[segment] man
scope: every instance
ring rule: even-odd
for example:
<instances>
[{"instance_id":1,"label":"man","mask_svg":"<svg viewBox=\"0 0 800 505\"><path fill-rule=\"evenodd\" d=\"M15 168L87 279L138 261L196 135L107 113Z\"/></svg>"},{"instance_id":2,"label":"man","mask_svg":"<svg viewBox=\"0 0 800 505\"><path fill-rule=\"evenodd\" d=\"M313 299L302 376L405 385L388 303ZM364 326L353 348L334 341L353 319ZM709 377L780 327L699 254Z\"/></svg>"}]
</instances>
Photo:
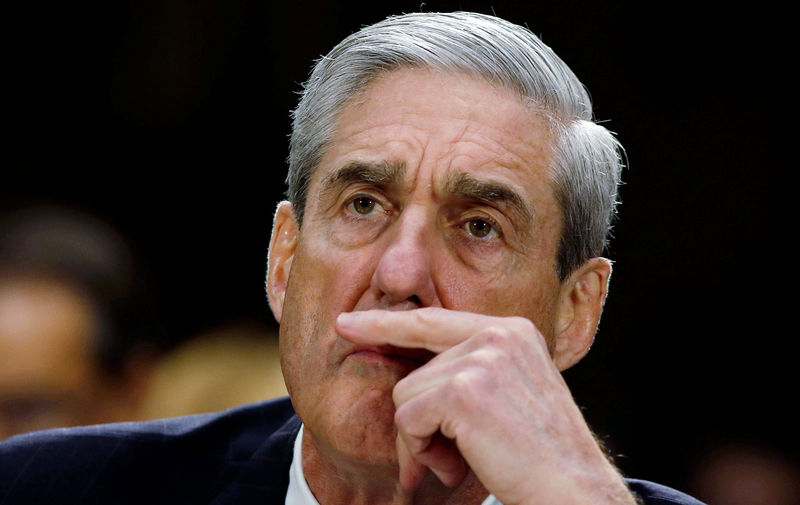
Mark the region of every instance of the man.
<instances>
[{"instance_id":1,"label":"man","mask_svg":"<svg viewBox=\"0 0 800 505\"><path fill-rule=\"evenodd\" d=\"M278 205L271 239L267 288L270 305L281 327L281 363L290 399L217 414L169 421L39 434L8 441L3 462L16 461L18 469L3 470L1 482L8 502L89 500L95 502L336 504L340 503L569 504L699 503L689 497L655 484L624 480L599 448L559 374L588 352L601 314L611 267L601 255L614 211L620 167L619 147L611 134L591 121L590 99L570 69L526 29L489 16L457 13L407 15L388 19L350 36L316 64L294 116L287 201Z\"/></svg>"},{"instance_id":2,"label":"man","mask_svg":"<svg viewBox=\"0 0 800 505\"><path fill-rule=\"evenodd\" d=\"M155 356L156 328L144 290L136 287L142 274L122 237L108 225L85 213L61 206L32 206L6 213L0 221L0 440L19 433L53 427L72 426L135 419Z\"/></svg>"}]
</instances>

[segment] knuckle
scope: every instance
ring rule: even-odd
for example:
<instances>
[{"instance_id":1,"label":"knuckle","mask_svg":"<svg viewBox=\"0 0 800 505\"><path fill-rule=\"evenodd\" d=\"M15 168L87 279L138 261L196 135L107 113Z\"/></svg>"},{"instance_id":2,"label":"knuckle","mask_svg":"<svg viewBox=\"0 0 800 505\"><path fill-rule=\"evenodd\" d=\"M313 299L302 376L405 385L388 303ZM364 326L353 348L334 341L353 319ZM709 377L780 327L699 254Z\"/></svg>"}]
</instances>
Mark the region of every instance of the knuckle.
<instances>
[{"instance_id":1,"label":"knuckle","mask_svg":"<svg viewBox=\"0 0 800 505\"><path fill-rule=\"evenodd\" d=\"M455 375L451 380L449 390L451 394L457 402L461 402L467 399L471 394L474 388L474 383L470 372L462 371Z\"/></svg>"},{"instance_id":2,"label":"knuckle","mask_svg":"<svg viewBox=\"0 0 800 505\"><path fill-rule=\"evenodd\" d=\"M511 325L514 329L513 332L515 337L521 339L519 340L529 346L532 344L542 349L547 349L547 343L545 337L531 320L523 317L511 317Z\"/></svg>"},{"instance_id":3,"label":"knuckle","mask_svg":"<svg viewBox=\"0 0 800 505\"><path fill-rule=\"evenodd\" d=\"M527 318L519 316L511 317L511 322L515 329L520 333L524 335L533 334L531 333L537 334L539 333L537 328L531 320Z\"/></svg>"},{"instance_id":4,"label":"knuckle","mask_svg":"<svg viewBox=\"0 0 800 505\"><path fill-rule=\"evenodd\" d=\"M392 398L394 403L397 408L402 404L402 400L405 396L405 391L406 387L403 381L401 379L395 386L392 391Z\"/></svg>"},{"instance_id":5,"label":"knuckle","mask_svg":"<svg viewBox=\"0 0 800 505\"><path fill-rule=\"evenodd\" d=\"M486 347L472 353L470 357L473 364L482 369L494 369L503 363L506 353L498 348L492 347L486 348Z\"/></svg>"},{"instance_id":6,"label":"knuckle","mask_svg":"<svg viewBox=\"0 0 800 505\"><path fill-rule=\"evenodd\" d=\"M451 380L449 390L453 407L456 408L466 409L479 408L484 400L487 392L487 385L489 381L485 381L486 370L474 367L458 373Z\"/></svg>"},{"instance_id":7,"label":"knuckle","mask_svg":"<svg viewBox=\"0 0 800 505\"><path fill-rule=\"evenodd\" d=\"M411 311L413 319L413 323L418 327L427 327L430 323L432 316L430 312L429 308L422 308Z\"/></svg>"},{"instance_id":8,"label":"knuckle","mask_svg":"<svg viewBox=\"0 0 800 505\"><path fill-rule=\"evenodd\" d=\"M501 349L514 344L510 344L516 339L516 332L510 328L500 325L489 327L482 331L480 335L483 346L494 348Z\"/></svg>"},{"instance_id":9,"label":"knuckle","mask_svg":"<svg viewBox=\"0 0 800 505\"><path fill-rule=\"evenodd\" d=\"M394 420L395 424L400 431L404 431L408 429L409 426L415 417L406 404L397 408L394 415Z\"/></svg>"},{"instance_id":10,"label":"knuckle","mask_svg":"<svg viewBox=\"0 0 800 505\"><path fill-rule=\"evenodd\" d=\"M417 426L419 419L419 409L412 404L406 403L396 408L394 412L394 423L398 430L404 433L409 433L415 431L415 426Z\"/></svg>"},{"instance_id":11,"label":"knuckle","mask_svg":"<svg viewBox=\"0 0 800 505\"><path fill-rule=\"evenodd\" d=\"M444 420L440 428L443 435L448 438L455 440L459 440L463 437L461 435L462 430L461 427L463 424L461 421L461 417L457 416L452 416Z\"/></svg>"}]
</instances>

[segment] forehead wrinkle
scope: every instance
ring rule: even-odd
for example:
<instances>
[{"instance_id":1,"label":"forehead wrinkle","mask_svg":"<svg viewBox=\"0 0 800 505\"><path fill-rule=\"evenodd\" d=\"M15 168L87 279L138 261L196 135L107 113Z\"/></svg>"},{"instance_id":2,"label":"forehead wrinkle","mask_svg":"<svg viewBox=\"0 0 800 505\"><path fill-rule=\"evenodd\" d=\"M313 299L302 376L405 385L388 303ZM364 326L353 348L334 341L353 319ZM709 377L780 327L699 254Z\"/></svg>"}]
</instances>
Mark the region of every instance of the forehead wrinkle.
<instances>
[{"instance_id":1,"label":"forehead wrinkle","mask_svg":"<svg viewBox=\"0 0 800 505\"><path fill-rule=\"evenodd\" d=\"M328 174L321 182L320 196L324 197L329 193L334 192L350 184L357 183L364 183L382 187L398 183L402 180L405 173L405 163L397 161L384 161L375 163L354 161Z\"/></svg>"},{"instance_id":2,"label":"forehead wrinkle","mask_svg":"<svg viewBox=\"0 0 800 505\"><path fill-rule=\"evenodd\" d=\"M511 209L518 219L515 223L520 230L528 230L533 222L534 214L530 207L518 193L508 186L501 183L478 180L465 173L457 173L448 177L444 184L445 193L463 199L493 205L500 205Z\"/></svg>"}]
</instances>

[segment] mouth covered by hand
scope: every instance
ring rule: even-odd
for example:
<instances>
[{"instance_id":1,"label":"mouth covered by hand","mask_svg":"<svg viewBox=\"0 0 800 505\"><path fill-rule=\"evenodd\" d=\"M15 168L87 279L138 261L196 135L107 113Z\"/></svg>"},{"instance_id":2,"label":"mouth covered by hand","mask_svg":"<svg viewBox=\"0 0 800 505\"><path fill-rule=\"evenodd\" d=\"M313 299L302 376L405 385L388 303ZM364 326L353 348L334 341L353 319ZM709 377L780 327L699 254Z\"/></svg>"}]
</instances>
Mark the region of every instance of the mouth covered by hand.
<instances>
[{"instance_id":1,"label":"mouth covered by hand","mask_svg":"<svg viewBox=\"0 0 800 505\"><path fill-rule=\"evenodd\" d=\"M396 346L389 344L384 345L372 346L355 346L349 355L371 355L377 358L382 358L397 361L411 365L414 368L418 368L426 364L436 356L436 353L424 348L405 348Z\"/></svg>"}]
</instances>

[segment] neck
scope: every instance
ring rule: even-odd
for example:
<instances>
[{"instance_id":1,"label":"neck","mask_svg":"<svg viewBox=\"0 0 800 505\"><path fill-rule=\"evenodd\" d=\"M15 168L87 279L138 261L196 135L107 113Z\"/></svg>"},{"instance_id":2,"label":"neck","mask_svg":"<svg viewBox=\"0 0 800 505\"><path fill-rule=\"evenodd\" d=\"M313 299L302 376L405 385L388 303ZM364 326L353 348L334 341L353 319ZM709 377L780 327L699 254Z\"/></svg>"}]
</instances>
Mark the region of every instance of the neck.
<instances>
[{"instance_id":1,"label":"neck","mask_svg":"<svg viewBox=\"0 0 800 505\"><path fill-rule=\"evenodd\" d=\"M458 487L450 488L443 485L430 471L415 490L404 489L400 486L398 477L399 471L396 463L388 464L376 464L372 462L355 462L329 451L323 450L309 433L304 432L302 442L302 460L303 470L307 483L320 505L344 504L359 505L410 505L434 503L446 505L479 505L489 494L471 471Z\"/></svg>"}]
</instances>

